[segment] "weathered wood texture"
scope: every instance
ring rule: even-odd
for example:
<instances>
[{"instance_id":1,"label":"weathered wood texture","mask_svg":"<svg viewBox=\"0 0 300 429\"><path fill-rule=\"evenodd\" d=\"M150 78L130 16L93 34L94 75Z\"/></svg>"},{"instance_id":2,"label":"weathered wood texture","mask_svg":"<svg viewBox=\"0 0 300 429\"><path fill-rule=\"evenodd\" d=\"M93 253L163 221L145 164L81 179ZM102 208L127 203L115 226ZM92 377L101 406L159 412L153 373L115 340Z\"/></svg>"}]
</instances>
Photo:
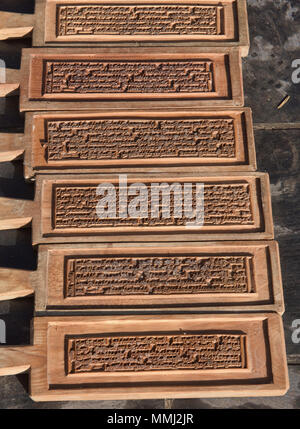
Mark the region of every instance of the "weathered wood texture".
<instances>
[{"instance_id":1,"label":"weathered wood texture","mask_svg":"<svg viewBox=\"0 0 300 429\"><path fill-rule=\"evenodd\" d=\"M129 46L135 43L146 45L171 45L211 47L219 46L232 47L239 47L243 56L248 55L249 45L249 37L246 0L186 0L144 0L140 2L132 0L119 0L113 3L108 1L92 0L36 0L35 17L35 25L33 39L33 46L74 46L93 45L98 46L119 44Z\"/></svg>"},{"instance_id":2,"label":"weathered wood texture","mask_svg":"<svg viewBox=\"0 0 300 429\"><path fill-rule=\"evenodd\" d=\"M76 54L73 49L43 49L23 50L21 76L20 111L61 110L124 109L173 108L235 107L243 106L243 96L241 66L241 57L238 49L208 48L191 48L187 54L186 48L98 48L76 49Z\"/></svg>"},{"instance_id":3,"label":"weathered wood texture","mask_svg":"<svg viewBox=\"0 0 300 429\"><path fill-rule=\"evenodd\" d=\"M129 397L139 399L148 398L260 396L284 395L288 387L287 369L282 322L280 316L274 313L246 314L208 315L129 316L107 317L43 317L34 319L34 339L29 358L23 353L23 365L31 365L30 392L32 399L42 401L88 399L120 399ZM14 369L11 364L7 365L7 355L11 350L5 350L2 359L0 350L0 365L3 372L13 373ZM15 364L15 372L20 372L19 359ZM125 351L130 343L130 352ZM209 361L206 354L209 349Z\"/></svg>"},{"instance_id":4,"label":"weathered wood texture","mask_svg":"<svg viewBox=\"0 0 300 429\"><path fill-rule=\"evenodd\" d=\"M251 109L238 109L206 111L123 111L118 113L114 111L85 113L26 113L25 135L0 134L0 161L8 161L16 159L25 151L24 172L26 178L31 179L38 171L65 172L119 172L185 172L188 167L192 167L194 171L235 171L252 171L256 169L256 164Z\"/></svg>"},{"instance_id":5,"label":"weathered wood texture","mask_svg":"<svg viewBox=\"0 0 300 429\"><path fill-rule=\"evenodd\" d=\"M131 311L162 311L197 310L213 312L218 311L276 311L282 314L284 309L279 257L277 242L262 241L258 242L185 243L155 244L109 244L105 245L91 244L39 246L37 271L32 272L20 270L0 269L0 300L10 299L35 293L35 312L63 310L100 311L112 312L116 310Z\"/></svg>"}]
</instances>

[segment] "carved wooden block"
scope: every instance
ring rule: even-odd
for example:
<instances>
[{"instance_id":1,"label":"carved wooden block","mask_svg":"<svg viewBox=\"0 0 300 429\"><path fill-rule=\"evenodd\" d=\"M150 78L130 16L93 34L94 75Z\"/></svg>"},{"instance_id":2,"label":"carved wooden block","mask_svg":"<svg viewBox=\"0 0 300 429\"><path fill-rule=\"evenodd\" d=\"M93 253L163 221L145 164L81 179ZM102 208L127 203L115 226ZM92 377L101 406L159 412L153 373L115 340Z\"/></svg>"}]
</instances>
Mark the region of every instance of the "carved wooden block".
<instances>
[{"instance_id":1,"label":"carved wooden block","mask_svg":"<svg viewBox=\"0 0 300 429\"><path fill-rule=\"evenodd\" d=\"M139 109L158 108L188 108L228 106L243 106L243 97L240 53L238 49L208 48L190 48L188 54L185 48L137 48L50 49L24 49L22 57L22 71L20 99L20 111L55 110L78 110L135 108Z\"/></svg>"},{"instance_id":2,"label":"carved wooden block","mask_svg":"<svg viewBox=\"0 0 300 429\"><path fill-rule=\"evenodd\" d=\"M0 40L6 40L30 36L33 29L33 46L125 46L133 46L137 44L147 46L172 46L176 44L181 46L216 47L239 47L243 56L248 55L249 45L249 36L246 0L145 0L141 1L127 0L117 0L113 2L106 0L35 0L35 15L0 12Z\"/></svg>"},{"instance_id":3,"label":"carved wooden block","mask_svg":"<svg viewBox=\"0 0 300 429\"><path fill-rule=\"evenodd\" d=\"M42 317L34 319L34 345L23 348L0 348L0 370L2 374L9 374L31 369L30 386L31 397L37 401L99 399L124 399L201 397L276 396L285 394L288 388L288 379L283 328L280 316L274 313L246 314L227 314L146 316L86 317Z\"/></svg>"},{"instance_id":4,"label":"carved wooden block","mask_svg":"<svg viewBox=\"0 0 300 429\"><path fill-rule=\"evenodd\" d=\"M261 242L179 243L106 244L40 245L38 255L38 269L34 272L6 269L0 269L0 300L6 300L35 293L35 311L82 310L89 311L98 310L111 312L115 310L146 311L178 310L191 311L198 309L212 312L219 311L276 311L282 314L284 309L278 248L277 243L272 241L259 241Z\"/></svg>"},{"instance_id":5,"label":"carved wooden block","mask_svg":"<svg viewBox=\"0 0 300 429\"><path fill-rule=\"evenodd\" d=\"M127 0L119 0L112 3L107 0L36 0L36 21L33 40L34 46L52 46L65 45L72 46L113 44L132 45L137 42L146 44L179 44L187 46L215 46L240 47L243 56L248 55L249 45L249 38L246 0L190 0L186 1L180 0L145 0L141 1Z\"/></svg>"},{"instance_id":6,"label":"carved wooden block","mask_svg":"<svg viewBox=\"0 0 300 429\"><path fill-rule=\"evenodd\" d=\"M35 202L0 199L1 216L0 229L7 229L26 225L33 217L32 234L33 244L68 242L177 241L189 241L261 239L273 239L273 228L268 175L263 173L249 173L245 175L237 173L200 176L192 176L192 170L189 174L171 177L167 174L140 176L131 174L126 177L127 182L119 182L120 177L115 175L55 175L41 175L37 176ZM112 191L115 202L115 214L99 216L99 202L101 198L97 192L99 184L103 188L108 186ZM136 203L132 192L137 195L134 190L137 184L142 184L144 191L141 204L146 211L141 217L138 212L136 217L130 216L128 209ZM181 195L185 197L191 210L191 216L185 210L180 214L175 207ZM165 184L170 185L170 204L164 199L169 196L163 194L162 189L167 188ZM200 218L192 217L199 212L203 206L203 224L198 222ZM196 225L192 226L188 223L195 221ZM203 195L203 200L197 197Z\"/></svg>"},{"instance_id":7,"label":"carved wooden block","mask_svg":"<svg viewBox=\"0 0 300 429\"><path fill-rule=\"evenodd\" d=\"M110 111L99 113L71 113L67 112L55 113L26 113L25 135L0 134L0 161L10 161L19 157L25 152L24 168L25 178L31 178L39 171L51 170L51 172L118 172L152 172L185 172L187 167L192 167L196 171L211 171L217 167L219 171L254 171L256 166L251 110L246 108L210 111L124 111L120 112Z\"/></svg>"}]
</instances>

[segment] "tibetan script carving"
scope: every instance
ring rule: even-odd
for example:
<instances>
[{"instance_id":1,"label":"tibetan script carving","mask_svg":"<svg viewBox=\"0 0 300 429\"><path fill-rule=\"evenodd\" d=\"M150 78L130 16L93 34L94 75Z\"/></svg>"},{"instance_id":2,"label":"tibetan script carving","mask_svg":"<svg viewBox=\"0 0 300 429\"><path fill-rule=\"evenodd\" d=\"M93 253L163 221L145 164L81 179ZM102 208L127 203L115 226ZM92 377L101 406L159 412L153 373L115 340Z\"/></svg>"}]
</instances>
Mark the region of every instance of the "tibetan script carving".
<instances>
[{"instance_id":1,"label":"tibetan script carving","mask_svg":"<svg viewBox=\"0 0 300 429\"><path fill-rule=\"evenodd\" d=\"M195 157L234 158L236 154L236 148L234 120L225 118L211 119L204 118L197 120L101 120L96 119L68 120L48 120L46 126L46 141L42 141L47 161L90 160L137 159L179 157Z\"/></svg>"},{"instance_id":2,"label":"tibetan script carving","mask_svg":"<svg viewBox=\"0 0 300 429\"><path fill-rule=\"evenodd\" d=\"M67 338L68 362L68 374L99 372L132 371L177 370L205 370L246 368L245 350L244 345L246 336L233 334L201 334L181 335L163 335L108 337L93 337Z\"/></svg>"},{"instance_id":3,"label":"tibetan script carving","mask_svg":"<svg viewBox=\"0 0 300 429\"><path fill-rule=\"evenodd\" d=\"M182 197L182 188L179 183L180 189L175 187L170 194L170 217L166 216L163 209L165 205L165 196L158 184L147 185L147 201L142 201L148 206L148 217L131 217L101 218L97 215L96 208L100 198L96 193L97 187L88 185L74 186L54 185L54 206L53 227L58 229L73 228L81 228L129 226L143 227L148 226L185 226L191 219L184 215L178 216L174 211L176 199ZM204 225L250 225L254 223L251 207L249 183L231 183L213 184L209 183L204 185ZM196 210L197 205L196 190L195 184L193 184L191 195L192 206ZM119 213L119 187L115 186L117 213ZM154 217L151 212L153 202L159 217ZM128 195L128 204L135 198Z\"/></svg>"},{"instance_id":4,"label":"tibetan script carving","mask_svg":"<svg viewBox=\"0 0 300 429\"><path fill-rule=\"evenodd\" d=\"M210 36L223 34L220 22L220 15L224 9L222 6L206 6L156 5L144 5L140 6L134 5L127 6L119 5L99 5L88 4L84 5L61 5L57 6L57 36L96 35L177 35L185 34L204 35Z\"/></svg>"},{"instance_id":5,"label":"tibetan script carving","mask_svg":"<svg viewBox=\"0 0 300 429\"><path fill-rule=\"evenodd\" d=\"M66 263L66 273L65 292L67 297L95 296L100 295L139 295L162 294L166 295L175 294L222 293L247 293L252 292L247 267L250 263L251 257L245 256L186 256L150 257L135 257L119 258L105 257L99 258L87 257L67 258Z\"/></svg>"},{"instance_id":6,"label":"tibetan script carving","mask_svg":"<svg viewBox=\"0 0 300 429\"><path fill-rule=\"evenodd\" d=\"M59 61L46 61L45 66L45 76L44 94L59 94L66 93L87 94L100 93L104 94L113 93L180 93L184 92L191 93L208 93L213 91L214 84L213 69L213 63L209 61L194 60L190 61L165 61L161 60L155 61L105 61L80 61L63 60Z\"/></svg>"}]
</instances>

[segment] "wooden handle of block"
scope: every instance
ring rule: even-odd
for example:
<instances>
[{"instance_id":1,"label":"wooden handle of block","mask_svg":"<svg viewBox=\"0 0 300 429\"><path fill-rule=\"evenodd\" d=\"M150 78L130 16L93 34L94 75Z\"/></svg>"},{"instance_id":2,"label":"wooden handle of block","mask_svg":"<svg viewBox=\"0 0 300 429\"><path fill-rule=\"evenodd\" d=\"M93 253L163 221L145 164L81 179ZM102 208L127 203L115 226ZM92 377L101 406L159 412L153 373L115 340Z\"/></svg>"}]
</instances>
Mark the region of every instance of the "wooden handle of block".
<instances>
[{"instance_id":1,"label":"wooden handle of block","mask_svg":"<svg viewBox=\"0 0 300 429\"><path fill-rule=\"evenodd\" d=\"M0 230L18 229L27 226L31 223L32 219L33 207L33 201L23 200L8 198L0 197Z\"/></svg>"},{"instance_id":2,"label":"wooden handle of block","mask_svg":"<svg viewBox=\"0 0 300 429\"><path fill-rule=\"evenodd\" d=\"M8 12L4 12L0 11L0 41L5 41L10 39L30 37L33 29L34 23L34 15L30 14L25 14Z\"/></svg>"},{"instance_id":3,"label":"wooden handle of block","mask_svg":"<svg viewBox=\"0 0 300 429\"><path fill-rule=\"evenodd\" d=\"M20 86L20 73L21 73L20 69L17 69L7 68L5 63L0 63L0 69L1 67L0 74L1 79L0 82L0 97L5 97L18 95Z\"/></svg>"},{"instance_id":4,"label":"wooden handle of block","mask_svg":"<svg viewBox=\"0 0 300 429\"><path fill-rule=\"evenodd\" d=\"M0 301L8 300L25 297L33 294L35 290L31 287L30 278L30 273L29 271L14 269L8 269L0 268Z\"/></svg>"},{"instance_id":5,"label":"wooden handle of block","mask_svg":"<svg viewBox=\"0 0 300 429\"><path fill-rule=\"evenodd\" d=\"M28 370L34 365L38 366L42 366L42 362L43 356L42 350L37 346L27 345L29 346L19 346L15 347L11 346L0 346L0 376L14 375L22 373Z\"/></svg>"},{"instance_id":6,"label":"wooden handle of block","mask_svg":"<svg viewBox=\"0 0 300 429\"><path fill-rule=\"evenodd\" d=\"M18 83L0 83L0 96L1 98L18 95L19 91L20 84Z\"/></svg>"},{"instance_id":7,"label":"wooden handle of block","mask_svg":"<svg viewBox=\"0 0 300 429\"><path fill-rule=\"evenodd\" d=\"M0 162L5 162L17 160L23 156L25 150L23 141L24 135L22 134L4 133L0 133Z\"/></svg>"}]
</instances>

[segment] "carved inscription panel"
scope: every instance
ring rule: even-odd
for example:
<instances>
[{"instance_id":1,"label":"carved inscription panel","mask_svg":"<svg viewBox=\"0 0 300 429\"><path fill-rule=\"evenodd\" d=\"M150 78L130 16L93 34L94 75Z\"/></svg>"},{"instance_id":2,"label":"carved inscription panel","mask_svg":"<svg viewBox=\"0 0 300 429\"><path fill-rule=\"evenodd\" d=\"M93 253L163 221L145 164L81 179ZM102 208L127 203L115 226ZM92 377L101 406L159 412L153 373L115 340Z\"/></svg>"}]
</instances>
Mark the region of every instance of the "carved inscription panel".
<instances>
[{"instance_id":1,"label":"carved inscription panel","mask_svg":"<svg viewBox=\"0 0 300 429\"><path fill-rule=\"evenodd\" d=\"M54 206L53 227L57 229L74 228L80 228L132 226L140 227L151 226L184 226L192 219L187 217L183 213L180 217L175 213L176 201L182 194L178 188L174 188L170 195L170 217L164 213L165 201L164 196L158 184L147 185L147 200L143 201L148 208L148 216L135 218L127 216L126 217L104 218L97 215L96 209L100 198L97 194L97 186L72 186L57 185L53 188ZM204 186L204 226L233 225L254 225L253 213L251 209L250 190L248 183L211 183ZM196 187L193 183L191 195L192 209L197 209ZM118 186L115 186L117 213L120 213L121 205L119 208L120 195ZM154 201L158 217L153 216L151 209ZM136 198L128 195L128 206Z\"/></svg>"},{"instance_id":2,"label":"carved inscription panel","mask_svg":"<svg viewBox=\"0 0 300 429\"><path fill-rule=\"evenodd\" d=\"M45 77L44 94L98 94L123 93L209 93L214 91L214 82L213 63L210 61L200 61L195 60L191 61L129 61L99 61L95 60L83 61L59 60L61 61L44 61Z\"/></svg>"},{"instance_id":3,"label":"carved inscription panel","mask_svg":"<svg viewBox=\"0 0 300 429\"><path fill-rule=\"evenodd\" d=\"M98 5L93 4L77 5L57 5L57 36L117 35L184 35L188 34L195 35L216 35L223 34L220 19L224 10L223 6L181 5L168 5L164 4L160 5Z\"/></svg>"},{"instance_id":4,"label":"carved inscription panel","mask_svg":"<svg viewBox=\"0 0 300 429\"><path fill-rule=\"evenodd\" d=\"M246 368L245 345L246 335L219 334L162 335L125 336L91 337L67 338L67 353L66 360L69 374L100 372L133 371L178 370L206 370Z\"/></svg>"},{"instance_id":5,"label":"carved inscription panel","mask_svg":"<svg viewBox=\"0 0 300 429\"><path fill-rule=\"evenodd\" d=\"M249 256L205 256L135 257L114 257L79 257L65 259L65 293L66 297L102 296L107 295L162 295L212 293L248 293L253 291L249 276L249 268L253 258Z\"/></svg>"},{"instance_id":6,"label":"carved inscription panel","mask_svg":"<svg viewBox=\"0 0 300 429\"><path fill-rule=\"evenodd\" d=\"M48 162L70 161L74 160L79 161L114 160L161 158L177 157L182 158L190 157L213 158L234 158L236 154L235 122L232 118L203 118L196 120L114 120L109 119L55 120L49 120L45 123L46 139L41 142L45 151L45 157Z\"/></svg>"}]
</instances>

